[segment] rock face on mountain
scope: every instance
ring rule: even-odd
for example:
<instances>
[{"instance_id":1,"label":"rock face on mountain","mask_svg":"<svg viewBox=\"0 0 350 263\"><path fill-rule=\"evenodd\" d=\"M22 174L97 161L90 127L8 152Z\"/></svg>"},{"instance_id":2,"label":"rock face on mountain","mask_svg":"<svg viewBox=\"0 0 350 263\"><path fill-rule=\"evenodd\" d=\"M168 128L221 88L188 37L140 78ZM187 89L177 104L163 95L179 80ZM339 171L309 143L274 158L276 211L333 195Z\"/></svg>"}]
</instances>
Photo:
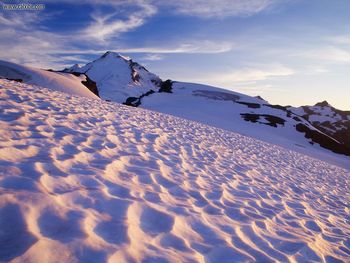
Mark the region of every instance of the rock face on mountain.
<instances>
[{"instance_id":1,"label":"rock face on mountain","mask_svg":"<svg viewBox=\"0 0 350 263\"><path fill-rule=\"evenodd\" d=\"M296 108L292 107L287 108L294 113L299 115L310 122L312 125L324 133L332 137L341 143L349 147L350 147L350 111L342 111L337 109L330 105L327 101L322 101L324 102L317 103L313 106L304 106Z\"/></svg>"}]
</instances>

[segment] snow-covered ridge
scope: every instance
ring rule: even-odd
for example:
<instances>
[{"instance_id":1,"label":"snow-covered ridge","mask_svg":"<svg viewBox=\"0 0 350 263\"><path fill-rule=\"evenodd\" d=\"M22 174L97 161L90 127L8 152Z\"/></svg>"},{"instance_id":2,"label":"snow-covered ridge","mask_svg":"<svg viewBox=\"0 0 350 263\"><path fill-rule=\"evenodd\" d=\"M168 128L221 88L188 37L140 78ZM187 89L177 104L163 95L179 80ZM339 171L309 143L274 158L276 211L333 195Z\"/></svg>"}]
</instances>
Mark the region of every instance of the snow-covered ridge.
<instances>
[{"instance_id":1,"label":"snow-covered ridge","mask_svg":"<svg viewBox=\"0 0 350 263\"><path fill-rule=\"evenodd\" d=\"M318 129L305 119L289 110L288 108L276 105L272 105L261 99L230 91L200 84L177 82L173 82L171 93L155 93L149 96L142 98L141 107L163 112L184 118L197 121L217 127L232 131L301 152L315 156L315 153L320 159L329 160L334 158L333 152L344 154L344 157L340 157L344 163L349 162L350 158L345 156L346 155L350 156L350 143L349 146L337 141L329 135Z\"/></svg>"},{"instance_id":2,"label":"snow-covered ridge","mask_svg":"<svg viewBox=\"0 0 350 263\"><path fill-rule=\"evenodd\" d=\"M38 85L47 88L85 97L99 99L96 95L90 92L82 83L86 80L85 76L77 76L70 74L59 72L53 72L45 70L30 67L26 66L22 66L17 64L0 60L0 79L2 78L14 80L21 82Z\"/></svg>"},{"instance_id":3,"label":"snow-covered ridge","mask_svg":"<svg viewBox=\"0 0 350 263\"><path fill-rule=\"evenodd\" d=\"M346 170L283 148L234 133L156 112L71 95L15 82L0 79L0 261L63 262L189 262L276 261L347 261L350 256L349 183L350 170Z\"/></svg>"}]
</instances>

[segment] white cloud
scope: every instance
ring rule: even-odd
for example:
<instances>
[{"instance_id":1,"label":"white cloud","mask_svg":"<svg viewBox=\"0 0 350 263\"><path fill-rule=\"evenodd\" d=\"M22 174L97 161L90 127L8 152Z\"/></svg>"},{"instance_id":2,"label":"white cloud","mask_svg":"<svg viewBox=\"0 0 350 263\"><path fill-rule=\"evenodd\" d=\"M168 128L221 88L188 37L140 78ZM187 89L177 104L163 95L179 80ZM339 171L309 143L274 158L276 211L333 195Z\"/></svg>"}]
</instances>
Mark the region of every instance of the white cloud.
<instances>
[{"instance_id":1,"label":"white cloud","mask_svg":"<svg viewBox=\"0 0 350 263\"><path fill-rule=\"evenodd\" d=\"M2 26L15 27L25 28L33 24L37 24L47 18L48 17L41 12L14 12L4 11L0 13L0 25Z\"/></svg>"},{"instance_id":2,"label":"white cloud","mask_svg":"<svg viewBox=\"0 0 350 263\"><path fill-rule=\"evenodd\" d=\"M304 59L311 59L315 61L320 61L328 63L350 63L350 50L346 48L342 48L337 46L325 46L303 51L296 54L296 56L301 57Z\"/></svg>"},{"instance_id":3,"label":"white cloud","mask_svg":"<svg viewBox=\"0 0 350 263\"><path fill-rule=\"evenodd\" d=\"M77 62L82 63L86 61L82 56L94 54L98 55L103 54L106 50L106 46L99 45L95 42L89 42L89 49L83 48L76 48L76 44L85 43L84 39L85 35L48 32L42 27L38 27L38 22L43 22L50 17L48 14L45 15L38 13L27 12L22 14L16 13L12 13L5 15L0 13L0 33L1 37L0 46L0 50L6 50L6 52L1 52L1 59L23 64L31 65L46 68L52 68L59 69L68 66L67 63L71 63L75 58ZM232 49L232 44L225 42L215 42L204 40L191 41L189 40L185 43L181 43L181 40L166 47L164 43L159 45L139 47L131 46L121 46L118 42L118 40L114 40L109 46L119 47L111 51L123 53L148 53L148 59L161 59L161 54L172 53L219 53L226 52Z\"/></svg>"},{"instance_id":4,"label":"white cloud","mask_svg":"<svg viewBox=\"0 0 350 263\"><path fill-rule=\"evenodd\" d=\"M219 18L231 16L247 16L255 14L265 10L269 8L278 3L283 2L280 0L209 0L183 0L169 1L155 0L154 2L160 5L173 7L176 12L181 14L201 17L210 18L214 17Z\"/></svg>"},{"instance_id":5,"label":"white cloud","mask_svg":"<svg viewBox=\"0 0 350 263\"><path fill-rule=\"evenodd\" d=\"M328 39L329 40L335 44L345 45L349 45L350 43L350 35L339 35L337 36L333 36Z\"/></svg>"},{"instance_id":6,"label":"white cloud","mask_svg":"<svg viewBox=\"0 0 350 263\"><path fill-rule=\"evenodd\" d=\"M263 68L247 68L226 73L219 74L208 78L208 80L211 78L217 82L228 83L239 83L254 82L273 78L289 76L295 74L295 72L293 69L283 66L274 65L272 66L266 66Z\"/></svg>"},{"instance_id":7,"label":"white cloud","mask_svg":"<svg viewBox=\"0 0 350 263\"><path fill-rule=\"evenodd\" d=\"M118 52L131 53L150 53L167 54L165 53L172 54L180 53L195 54L213 54L224 53L232 50L233 47L231 43L227 42L221 42L217 41L217 42L205 40L188 41L184 43L174 44L164 47L164 45L160 46L139 47L119 48L112 51Z\"/></svg>"},{"instance_id":8,"label":"white cloud","mask_svg":"<svg viewBox=\"0 0 350 263\"><path fill-rule=\"evenodd\" d=\"M90 47L94 48L98 47L102 49L98 52L103 54L106 50L95 41L91 41L91 38L100 39L102 42L112 36L117 36L122 33L133 29L141 25L145 22L146 17L152 15L155 11L154 7L144 3L140 0L138 1L123 1L105 2L101 5L108 5L112 9L123 4L133 5L131 9L130 13L125 20L119 20L115 18L115 13L98 17L95 12L94 22L88 28L82 29L72 33L65 32L61 33L53 32L49 32L45 25L47 19L56 14L48 11L38 12L6 12L0 13L0 32L1 38L0 45L0 49L7 51L1 53L1 59L19 63L48 68L61 68L67 65L74 58L79 59L80 62L84 62L84 58L80 56L89 52L83 48L74 50L77 45L81 46L81 43L90 43ZM113 41L114 46L118 46L117 41ZM91 3L94 1L85 1ZM104 43L106 47L108 43Z\"/></svg>"},{"instance_id":9,"label":"white cloud","mask_svg":"<svg viewBox=\"0 0 350 263\"><path fill-rule=\"evenodd\" d=\"M255 96L259 94L260 95L267 92L285 92L285 89L270 84L258 85L254 84L256 85L250 86L242 86L238 85L233 87L234 91L243 93L249 95Z\"/></svg>"},{"instance_id":10,"label":"white cloud","mask_svg":"<svg viewBox=\"0 0 350 263\"><path fill-rule=\"evenodd\" d=\"M214 17L219 18L233 16L247 16L256 14L279 4L291 2L293 0L173 0L175 1L167 0L103 0L105 1L97 0L81 0L77 1L71 0L60 0L60 2L65 2L71 4L88 4L98 6L107 6L118 7L128 5L144 6L153 9L157 7L162 7L171 11L185 15L204 17ZM39 2L56 2L56 0L43 0Z\"/></svg>"},{"instance_id":11,"label":"white cloud","mask_svg":"<svg viewBox=\"0 0 350 263\"><path fill-rule=\"evenodd\" d=\"M155 53L151 53L149 54L145 54L147 55L142 58L143 60L154 61L162 60L164 57L163 55Z\"/></svg>"},{"instance_id":12,"label":"white cloud","mask_svg":"<svg viewBox=\"0 0 350 263\"><path fill-rule=\"evenodd\" d=\"M110 38L119 36L122 33L130 31L135 29L141 26L145 23L146 19L150 17L155 14L157 10L154 6L141 1L139 1L136 7L140 10L130 13L125 20L115 18L120 13L114 12L107 14L102 14L99 12L93 13L92 16L93 22L86 28L81 32L82 35L89 38L92 38L101 42L104 42Z\"/></svg>"},{"instance_id":13,"label":"white cloud","mask_svg":"<svg viewBox=\"0 0 350 263\"><path fill-rule=\"evenodd\" d=\"M52 56L52 50L64 45L65 41L63 37L56 34L36 29L38 23L45 20L47 16L38 12L5 12L0 15L0 33L1 37L0 46L0 50L6 50L6 52L1 52L1 59L24 64L38 64L44 67L49 67L58 63L56 58Z\"/></svg>"},{"instance_id":14,"label":"white cloud","mask_svg":"<svg viewBox=\"0 0 350 263\"><path fill-rule=\"evenodd\" d=\"M158 60L162 58L162 54L175 54L179 53L190 54L215 54L229 52L234 48L232 43L223 41L199 39L195 40L188 39L184 40L180 38L169 43L164 42L146 46L124 45L120 43L119 38L121 34L135 29L141 26L152 16L156 13L159 6L174 7L171 2L152 0L120 0L116 1L108 0L104 1L90 0L77 1L63 0L71 4L92 4L96 10L92 13L92 21L90 25L74 32L50 32L46 26L46 20L51 18L53 13L46 10L42 12L18 12L0 13L0 49L7 51L1 53L1 59L48 68L61 68L67 66L72 57L79 60L75 62L84 62L83 54L102 54L108 49L122 53L148 53L144 59L153 60ZM241 0L228 3L227 0L218 1L202 2L202 7L212 9L216 16L221 9L230 9L231 15L255 12L270 5L272 0L248 0L245 4ZM188 1L178 0L175 9L182 12L199 1ZM112 8L110 13L97 13L101 6ZM124 18L119 18L118 9L127 6L128 13L123 11ZM217 9L209 7L216 2ZM53 0L43 0L44 3L53 2Z\"/></svg>"},{"instance_id":15,"label":"white cloud","mask_svg":"<svg viewBox=\"0 0 350 263\"><path fill-rule=\"evenodd\" d=\"M221 72L215 73L208 75L193 77L192 81L214 85L229 88L235 86L243 87L243 85L247 87L252 85L255 86L260 81L269 80L283 77L287 77L296 74L295 70L282 65L263 65L265 66L246 68L239 70L234 70L226 72Z\"/></svg>"}]
</instances>

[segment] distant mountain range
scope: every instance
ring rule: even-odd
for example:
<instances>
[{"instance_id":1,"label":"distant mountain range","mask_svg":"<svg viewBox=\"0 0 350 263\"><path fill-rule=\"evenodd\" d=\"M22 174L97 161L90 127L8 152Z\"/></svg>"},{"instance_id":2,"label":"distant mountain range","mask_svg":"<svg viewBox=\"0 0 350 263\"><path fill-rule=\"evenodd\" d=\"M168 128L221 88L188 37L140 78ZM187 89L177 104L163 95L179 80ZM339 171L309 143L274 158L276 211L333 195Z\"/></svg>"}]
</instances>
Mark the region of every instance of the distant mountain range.
<instances>
[{"instance_id":1,"label":"distant mountain range","mask_svg":"<svg viewBox=\"0 0 350 263\"><path fill-rule=\"evenodd\" d=\"M329 159L330 153L334 152L349 160L346 156L350 156L350 112L337 110L326 102L318 103L313 106L292 107L288 106L272 105L259 97L253 97L227 90L205 85L162 79L131 59L113 52L108 52L99 58L83 66L75 65L60 71L44 70L27 67L8 62L0 61L0 77L41 86L82 96L116 102L131 106L141 107L191 120L232 131L301 152L314 155L322 159Z\"/></svg>"}]
</instances>

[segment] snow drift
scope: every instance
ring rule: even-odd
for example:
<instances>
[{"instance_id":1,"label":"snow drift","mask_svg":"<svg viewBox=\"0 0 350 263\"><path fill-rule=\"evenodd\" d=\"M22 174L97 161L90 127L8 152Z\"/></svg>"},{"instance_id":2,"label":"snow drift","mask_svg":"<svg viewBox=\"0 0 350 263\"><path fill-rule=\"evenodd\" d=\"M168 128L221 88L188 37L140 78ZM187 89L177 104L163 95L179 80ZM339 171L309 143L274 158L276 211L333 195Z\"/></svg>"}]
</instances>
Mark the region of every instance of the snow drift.
<instances>
[{"instance_id":1,"label":"snow drift","mask_svg":"<svg viewBox=\"0 0 350 263\"><path fill-rule=\"evenodd\" d=\"M349 179L350 171L277 146L231 132L164 114L83 97L79 97L20 83L0 79L0 261L31 262L223 262L252 261L348 261L350 254L350 210Z\"/></svg>"}]
</instances>

